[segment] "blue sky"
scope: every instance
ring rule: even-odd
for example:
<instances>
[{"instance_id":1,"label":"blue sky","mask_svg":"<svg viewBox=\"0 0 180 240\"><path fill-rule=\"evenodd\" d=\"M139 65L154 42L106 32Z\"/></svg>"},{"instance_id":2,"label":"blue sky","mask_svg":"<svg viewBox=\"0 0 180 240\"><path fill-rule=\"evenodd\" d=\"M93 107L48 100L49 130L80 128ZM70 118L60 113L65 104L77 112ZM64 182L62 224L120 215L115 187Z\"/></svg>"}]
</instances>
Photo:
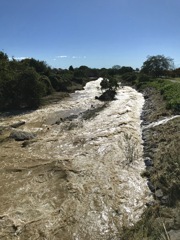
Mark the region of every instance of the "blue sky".
<instances>
[{"instance_id":1,"label":"blue sky","mask_svg":"<svg viewBox=\"0 0 180 240\"><path fill-rule=\"evenodd\" d=\"M94 68L110 68L114 65L138 67L141 67L147 56L161 54L174 59L175 67L180 67L180 0L28 0L0 0L0 7L1 11L0 18L0 50L8 54L9 57L14 57L18 59L26 57L32 57L36 59L46 61L49 66L60 68L67 68L71 65L77 67L84 65Z\"/></svg>"}]
</instances>

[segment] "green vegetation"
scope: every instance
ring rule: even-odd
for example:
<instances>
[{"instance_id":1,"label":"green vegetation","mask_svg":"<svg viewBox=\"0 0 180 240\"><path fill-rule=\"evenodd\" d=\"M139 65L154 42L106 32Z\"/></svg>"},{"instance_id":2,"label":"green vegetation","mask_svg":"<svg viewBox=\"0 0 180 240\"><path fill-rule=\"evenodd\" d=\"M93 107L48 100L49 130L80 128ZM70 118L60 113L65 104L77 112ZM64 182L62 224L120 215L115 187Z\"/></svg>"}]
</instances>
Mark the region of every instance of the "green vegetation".
<instances>
[{"instance_id":1,"label":"green vegetation","mask_svg":"<svg viewBox=\"0 0 180 240\"><path fill-rule=\"evenodd\" d=\"M53 95L56 99L59 95L53 93L57 92L61 92L68 93L78 89L82 89L85 84L89 81L95 79L99 77L104 77L104 80L102 84L102 90L105 89L112 91L115 91L118 86L115 75L120 75L129 72L133 73L134 72L133 68L124 66L121 67L117 65L109 69L101 68L103 69L92 69L85 66L81 66L78 68L74 68L70 65L69 69L58 69L49 67L44 61L40 61L33 58L29 59L25 59L20 61L14 59L10 60L5 52L0 52L0 111L9 110L31 108L29 109L38 108L42 103L42 99L45 98L45 102L48 102L48 95ZM62 94L62 96L67 96L66 94Z\"/></svg>"},{"instance_id":2,"label":"green vegetation","mask_svg":"<svg viewBox=\"0 0 180 240\"><path fill-rule=\"evenodd\" d=\"M162 55L159 55L155 56L148 56L147 60L144 62L142 67L141 72L149 75L153 77L157 77L165 75L168 70L172 70L174 65L172 59L164 56Z\"/></svg>"},{"instance_id":3,"label":"green vegetation","mask_svg":"<svg viewBox=\"0 0 180 240\"><path fill-rule=\"evenodd\" d=\"M119 86L119 84L117 78L110 76L107 77L109 78L104 77L100 84L102 92L102 94L98 97L97 95L95 98L100 100L103 101L110 101L114 100L116 95L116 91Z\"/></svg>"},{"instance_id":4,"label":"green vegetation","mask_svg":"<svg viewBox=\"0 0 180 240\"><path fill-rule=\"evenodd\" d=\"M155 190L153 194L154 200L148 204L148 206L141 218L132 228L124 228L120 235L122 240L137 240L141 239L152 240L165 240L178 239L173 237L173 234L179 233L180 223L180 189L179 191L180 182L179 173L180 175L179 136L180 125L179 122L179 118L176 118L163 125L160 125L143 131L146 137L146 143L144 149L144 154L152 159L153 163L153 167L147 167L145 172L142 175L150 180ZM146 122L151 122L172 113L179 114L180 108L180 81L179 79L180 73L179 69L171 69L155 73L151 72L145 72L143 68L144 64L140 73L136 73L137 79L132 81L131 78L121 76L125 83L129 83L137 88L142 92L146 92L146 94L148 105L148 113L145 118ZM161 198L155 194L158 189L164 194Z\"/></svg>"},{"instance_id":5,"label":"green vegetation","mask_svg":"<svg viewBox=\"0 0 180 240\"><path fill-rule=\"evenodd\" d=\"M0 52L0 111L9 110L29 108L31 109L38 108L42 103L43 97L47 96L55 92L71 92L77 89L82 89L82 88L90 78L98 78L98 71L95 69L89 69L88 67L84 66L75 69L70 65L69 70L55 69L50 68L44 61L35 60L34 58L18 61L14 59L10 60L9 59L6 53Z\"/></svg>"},{"instance_id":6,"label":"green vegetation","mask_svg":"<svg viewBox=\"0 0 180 240\"><path fill-rule=\"evenodd\" d=\"M131 73L125 73L121 76L122 80L132 84L134 84L136 79L137 79L137 74L133 72L134 73L129 72Z\"/></svg>"},{"instance_id":7,"label":"green vegetation","mask_svg":"<svg viewBox=\"0 0 180 240\"><path fill-rule=\"evenodd\" d=\"M138 79L137 77L136 85L138 89L143 89L148 87L152 87L158 90L163 97L164 101L165 99L167 109L170 109L178 113L180 110L180 82L177 81L179 80L165 79L160 79L158 78L152 79L146 75L139 75Z\"/></svg>"},{"instance_id":8,"label":"green vegetation","mask_svg":"<svg viewBox=\"0 0 180 240\"><path fill-rule=\"evenodd\" d=\"M65 96L76 89L80 89L84 86L86 82L103 76L101 84L102 91L110 90L114 94L120 82L136 87L140 91L147 89L154 89L166 103L166 109L159 109L165 106L159 102L154 94L151 103L154 101L152 108L152 116L156 115L157 119L169 110L179 114L180 108L180 68L172 69L173 63L172 59L164 57L163 55L153 56L149 57L143 64L141 71L128 67L116 65L109 69L104 68L100 69L91 69L86 66L81 66L78 68L69 67L69 69L59 69L51 68L43 61L33 59L25 59L21 61L16 61L15 59L9 60L7 54L0 52L0 110L14 109L35 108L39 107L42 103L42 99L48 102L59 100L59 93L64 92L61 96ZM155 199L155 203L148 207L144 213L141 220L133 227L129 229L124 229L120 235L122 240L137 240L144 239L149 240L166 239L170 239L167 234L167 231L179 229L180 225L180 202L180 189L179 191L180 182L179 135L180 128L179 119L175 119L166 124L149 130L147 134L148 138L148 152L154 163L153 169L148 169L142 174L146 177L150 177L153 185L163 191L164 196L168 196L167 202L163 205ZM136 158L137 153L135 148L135 144L131 144L131 136L125 135L126 141L126 156L129 163ZM102 110L106 105L102 107L86 112L83 118L88 119L96 115L97 111ZM1 136L0 142L5 141L5 137ZM147 121L151 121L150 117Z\"/></svg>"},{"instance_id":9,"label":"green vegetation","mask_svg":"<svg viewBox=\"0 0 180 240\"><path fill-rule=\"evenodd\" d=\"M131 72L127 72L123 74L119 75L119 74L113 76L115 77L120 81L126 85L132 85L138 89L138 90L142 90L148 87L151 87L156 89L159 91L166 103L166 108L174 111L174 113L179 113L180 109L180 68L174 69L172 69L173 65L173 60L170 58L165 57L162 55L159 55L155 56L151 56L144 62L140 72L136 71Z\"/></svg>"},{"instance_id":10,"label":"green vegetation","mask_svg":"<svg viewBox=\"0 0 180 240\"><path fill-rule=\"evenodd\" d=\"M147 87L152 87L158 89L166 102L167 109L171 109L176 112L179 112L180 108L180 68L172 69L173 65L173 59L161 55L153 56L149 56L147 60L143 63L141 70L137 69L135 70L128 66L123 66L115 65L109 69L104 68L100 69L92 69L85 66L81 66L78 68L69 67L69 69L57 69L49 67L45 62L33 59L34 58L17 61L14 58L10 61L6 53L0 52L0 110L31 108L36 108L40 106L44 97L52 94L55 92L71 92L77 89L82 89L86 82L95 79L99 77L103 77L103 81L101 83L101 89L104 90L116 91L120 81L122 81L129 85L133 85L140 89Z\"/></svg>"},{"instance_id":11,"label":"green vegetation","mask_svg":"<svg viewBox=\"0 0 180 240\"><path fill-rule=\"evenodd\" d=\"M110 90L114 90L115 91L118 87L119 85L116 79L111 77L107 78L103 78L103 79L100 84L101 86L101 90L108 90L106 89Z\"/></svg>"},{"instance_id":12,"label":"green vegetation","mask_svg":"<svg viewBox=\"0 0 180 240\"><path fill-rule=\"evenodd\" d=\"M177 82L171 82L171 80L158 80L150 83L150 86L154 87L159 90L162 95L164 99L167 103L167 107L168 109L172 109L176 111L180 111L180 84Z\"/></svg>"}]
</instances>

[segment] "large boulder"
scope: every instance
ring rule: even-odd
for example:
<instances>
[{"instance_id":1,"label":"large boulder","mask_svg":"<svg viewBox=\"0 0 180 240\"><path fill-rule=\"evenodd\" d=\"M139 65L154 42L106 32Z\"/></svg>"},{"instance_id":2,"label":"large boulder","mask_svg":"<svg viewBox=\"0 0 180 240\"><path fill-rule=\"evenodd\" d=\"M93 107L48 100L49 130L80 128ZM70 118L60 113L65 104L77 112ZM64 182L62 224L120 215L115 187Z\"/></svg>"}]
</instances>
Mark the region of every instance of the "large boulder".
<instances>
[{"instance_id":1,"label":"large boulder","mask_svg":"<svg viewBox=\"0 0 180 240\"><path fill-rule=\"evenodd\" d=\"M20 131L15 130L11 132L9 137L15 139L17 141L21 141L28 140L32 139L36 137L36 134L30 132Z\"/></svg>"},{"instance_id":2,"label":"large boulder","mask_svg":"<svg viewBox=\"0 0 180 240\"><path fill-rule=\"evenodd\" d=\"M116 91L108 89L109 90L107 90L99 97L96 96L95 98L102 101L111 101L115 99Z\"/></svg>"}]
</instances>

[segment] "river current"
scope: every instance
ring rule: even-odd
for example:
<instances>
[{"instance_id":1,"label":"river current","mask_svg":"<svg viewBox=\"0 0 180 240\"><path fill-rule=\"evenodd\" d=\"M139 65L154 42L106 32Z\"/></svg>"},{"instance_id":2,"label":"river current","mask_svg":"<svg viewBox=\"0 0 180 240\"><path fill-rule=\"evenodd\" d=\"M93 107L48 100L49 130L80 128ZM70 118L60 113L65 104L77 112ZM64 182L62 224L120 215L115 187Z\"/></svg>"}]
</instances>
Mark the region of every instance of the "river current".
<instances>
[{"instance_id":1,"label":"river current","mask_svg":"<svg viewBox=\"0 0 180 240\"><path fill-rule=\"evenodd\" d=\"M120 232L123 226L131 226L139 219L144 210L146 203L150 200L150 195L146 180L140 176L144 169L141 123L140 117L144 101L142 94L129 87L119 87L115 100L105 104L94 98L101 94L100 85L101 78L97 80L89 82L82 91L77 91L67 98L55 104L47 106L35 111L15 116L1 118L0 126L7 126L7 135L11 130L10 125L19 121L27 122L18 129L36 133L36 138L29 141L26 147L22 147L22 142L11 140L6 141L1 144L0 159L0 203L0 239L15 239L22 240L26 239L71 240L93 240L120 239Z\"/></svg>"}]
</instances>

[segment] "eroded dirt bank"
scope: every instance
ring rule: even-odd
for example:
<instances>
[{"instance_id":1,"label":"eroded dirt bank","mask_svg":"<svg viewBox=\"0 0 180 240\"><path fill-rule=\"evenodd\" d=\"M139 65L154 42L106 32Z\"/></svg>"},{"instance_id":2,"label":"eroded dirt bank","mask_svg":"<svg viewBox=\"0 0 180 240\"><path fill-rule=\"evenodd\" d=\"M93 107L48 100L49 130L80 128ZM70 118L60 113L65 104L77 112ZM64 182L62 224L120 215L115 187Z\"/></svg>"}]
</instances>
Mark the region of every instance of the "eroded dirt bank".
<instances>
[{"instance_id":1,"label":"eroded dirt bank","mask_svg":"<svg viewBox=\"0 0 180 240\"><path fill-rule=\"evenodd\" d=\"M87 239L95 240L100 239L120 239L120 232L124 226L130 226L138 220L144 210L146 203L150 200L149 191L146 182L140 175L144 169L140 121L140 116L144 100L142 95L129 87L120 88L116 99L105 106L94 98L100 93L99 86L100 80L88 83L84 91L77 92L61 102L38 110L34 112L1 119L0 183L0 239L16 239L20 240L29 239L67 240L74 239L82 240ZM30 132L37 135L32 140L18 141L8 138L13 129L9 126L20 121L26 122L14 130Z\"/></svg>"}]
</instances>

